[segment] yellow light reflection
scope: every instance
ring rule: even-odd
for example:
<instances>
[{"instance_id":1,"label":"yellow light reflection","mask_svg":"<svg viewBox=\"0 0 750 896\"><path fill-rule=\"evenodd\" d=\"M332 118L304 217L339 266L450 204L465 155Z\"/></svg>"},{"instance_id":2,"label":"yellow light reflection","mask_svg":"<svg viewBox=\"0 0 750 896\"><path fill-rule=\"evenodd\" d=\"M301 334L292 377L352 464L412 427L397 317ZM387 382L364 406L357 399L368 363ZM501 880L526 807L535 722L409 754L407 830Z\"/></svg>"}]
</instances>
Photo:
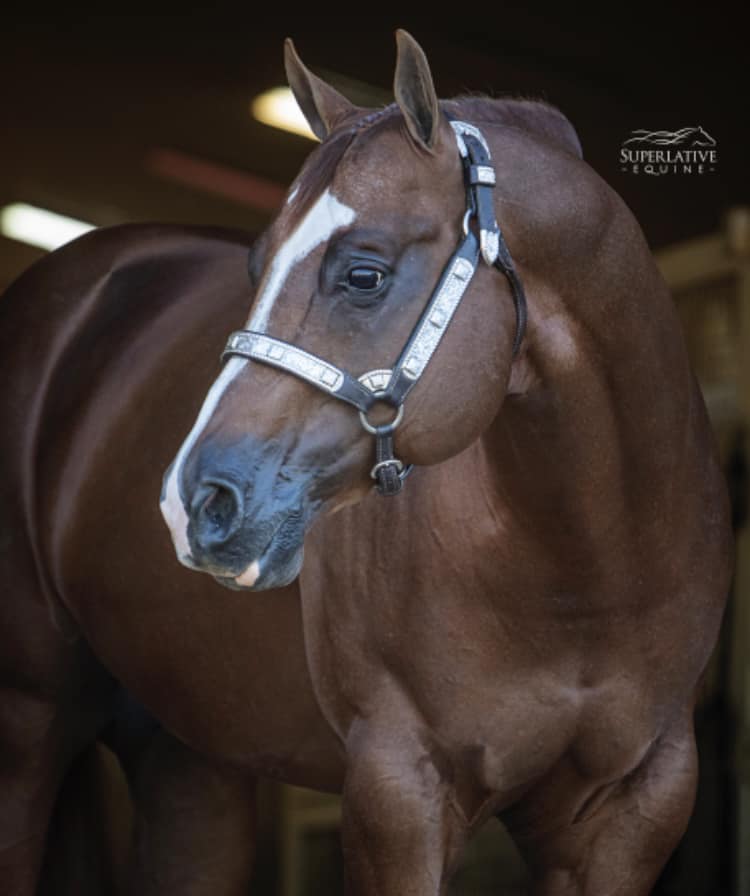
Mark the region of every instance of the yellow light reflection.
<instances>
[{"instance_id":1,"label":"yellow light reflection","mask_svg":"<svg viewBox=\"0 0 750 896\"><path fill-rule=\"evenodd\" d=\"M289 87L275 87L257 96L251 103L251 113L259 121L267 125L293 133L314 140L318 140L309 127Z\"/></svg>"},{"instance_id":2,"label":"yellow light reflection","mask_svg":"<svg viewBox=\"0 0 750 896\"><path fill-rule=\"evenodd\" d=\"M94 229L94 225L84 222L24 203L13 203L0 209L0 232L3 236L51 251Z\"/></svg>"}]
</instances>

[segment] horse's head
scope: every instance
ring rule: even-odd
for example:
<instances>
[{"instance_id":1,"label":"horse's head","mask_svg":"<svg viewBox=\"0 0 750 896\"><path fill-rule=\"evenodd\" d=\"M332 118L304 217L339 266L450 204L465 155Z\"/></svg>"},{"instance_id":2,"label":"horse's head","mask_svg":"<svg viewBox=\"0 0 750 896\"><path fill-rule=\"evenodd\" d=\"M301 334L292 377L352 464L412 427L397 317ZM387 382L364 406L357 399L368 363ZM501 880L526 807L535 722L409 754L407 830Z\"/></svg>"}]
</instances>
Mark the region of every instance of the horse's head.
<instances>
[{"instance_id":1,"label":"horse's head","mask_svg":"<svg viewBox=\"0 0 750 896\"><path fill-rule=\"evenodd\" d=\"M695 145L708 147L712 147L716 145L716 140L710 135L700 126L699 126L693 130L691 145Z\"/></svg>"},{"instance_id":2,"label":"horse's head","mask_svg":"<svg viewBox=\"0 0 750 896\"><path fill-rule=\"evenodd\" d=\"M375 112L357 108L305 68L288 42L285 65L292 89L314 132L322 142L299 174L278 217L254 249L250 267L255 296L246 330L290 343L356 379L363 373L391 367L412 333L461 237L468 198L453 126L440 109L425 56L409 35L399 31L394 106ZM318 388L272 363L280 345L253 339L264 361L231 354L208 395L194 427L165 478L161 507L181 562L210 573L227 585L259 589L287 584L300 572L304 532L317 512L361 499L372 490L373 435L363 427L357 409L319 387L336 374L311 364ZM464 449L489 425L503 401L517 322L506 281L486 264L478 265L459 310L405 403L403 420L394 435L398 458L418 466L437 463ZM393 419L394 409L382 401L367 409L366 420L376 427ZM307 363L301 353L290 358L298 367Z\"/></svg>"}]
</instances>

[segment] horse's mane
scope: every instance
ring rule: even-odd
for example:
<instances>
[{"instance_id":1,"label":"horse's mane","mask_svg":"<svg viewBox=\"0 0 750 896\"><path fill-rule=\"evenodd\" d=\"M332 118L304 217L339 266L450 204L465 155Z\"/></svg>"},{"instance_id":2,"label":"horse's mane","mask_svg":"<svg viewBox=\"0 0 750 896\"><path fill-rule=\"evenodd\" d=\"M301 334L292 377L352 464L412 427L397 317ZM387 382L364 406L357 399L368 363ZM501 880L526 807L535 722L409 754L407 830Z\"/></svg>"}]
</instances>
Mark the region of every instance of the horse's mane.
<instances>
[{"instance_id":1,"label":"horse's mane","mask_svg":"<svg viewBox=\"0 0 750 896\"><path fill-rule=\"evenodd\" d=\"M470 95L441 101L442 110L454 118L460 118L479 126L488 125L511 127L541 138L582 158L580 141L571 123L557 108L541 100L503 98L497 99L484 96ZM348 148L359 133L375 129L401 114L396 103L362 117L354 117L335 130L308 158L298 185L298 196L294 209L292 225L303 216L313 201L330 182L337 166Z\"/></svg>"},{"instance_id":2,"label":"horse's mane","mask_svg":"<svg viewBox=\"0 0 750 896\"><path fill-rule=\"evenodd\" d=\"M545 101L519 98L495 98L479 95L466 95L442 102L441 105L448 114L477 125L503 125L523 131L551 142L581 158L582 150L577 133L568 119L560 110Z\"/></svg>"}]
</instances>

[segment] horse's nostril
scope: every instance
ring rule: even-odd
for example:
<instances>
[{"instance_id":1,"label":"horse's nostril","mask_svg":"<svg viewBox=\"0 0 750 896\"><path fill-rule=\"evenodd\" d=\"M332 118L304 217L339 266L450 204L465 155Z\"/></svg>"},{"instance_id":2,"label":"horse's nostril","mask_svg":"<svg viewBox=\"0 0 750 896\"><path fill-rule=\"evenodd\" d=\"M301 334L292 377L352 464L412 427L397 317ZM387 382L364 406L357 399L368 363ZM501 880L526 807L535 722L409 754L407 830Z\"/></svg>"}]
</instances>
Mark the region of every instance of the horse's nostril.
<instances>
[{"instance_id":1,"label":"horse's nostril","mask_svg":"<svg viewBox=\"0 0 750 896\"><path fill-rule=\"evenodd\" d=\"M233 517L236 510L236 506L233 495L226 488L215 487L206 499L201 510L201 511L214 525L219 526L224 524L228 518Z\"/></svg>"},{"instance_id":2,"label":"horse's nostril","mask_svg":"<svg viewBox=\"0 0 750 896\"><path fill-rule=\"evenodd\" d=\"M193 516L196 528L196 535L204 548L224 543L236 532L242 521L243 505L241 493L236 487L228 483L213 481L208 481L201 484L196 491L192 503Z\"/></svg>"}]
</instances>

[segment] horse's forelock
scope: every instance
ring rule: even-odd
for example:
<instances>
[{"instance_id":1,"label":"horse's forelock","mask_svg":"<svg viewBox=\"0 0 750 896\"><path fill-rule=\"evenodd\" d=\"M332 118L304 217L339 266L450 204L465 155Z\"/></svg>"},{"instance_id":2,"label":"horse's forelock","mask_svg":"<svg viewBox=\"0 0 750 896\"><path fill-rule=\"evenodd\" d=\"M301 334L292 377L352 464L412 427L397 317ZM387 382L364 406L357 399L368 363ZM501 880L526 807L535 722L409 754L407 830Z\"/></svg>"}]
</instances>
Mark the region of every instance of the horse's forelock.
<instances>
[{"instance_id":1,"label":"horse's forelock","mask_svg":"<svg viewBox=\"0 0 750 896\"><path fill-rule=\"evenodd\" d=\"M296 226L319 196L330 184L336 170L348 148L358 136L389 117L396 108L394 104L389 106L369 112L365 115L346 122L335 130L309 157L300 176L289 220L290 227Z\"/></svg>"},{"instance_id":2,"label":"horse's forelock","mask_svg":"<svg viewBox=\"0 0 750 896\"><path fill-rule=\"evenodd\" d=\"M331 183L336 169L355 135L349 128L335 133L316 148L307 160L299 179L293 202L291 205L288 226L291 230L301 221L314 202Z\"/></svg>"}]
</instances>

